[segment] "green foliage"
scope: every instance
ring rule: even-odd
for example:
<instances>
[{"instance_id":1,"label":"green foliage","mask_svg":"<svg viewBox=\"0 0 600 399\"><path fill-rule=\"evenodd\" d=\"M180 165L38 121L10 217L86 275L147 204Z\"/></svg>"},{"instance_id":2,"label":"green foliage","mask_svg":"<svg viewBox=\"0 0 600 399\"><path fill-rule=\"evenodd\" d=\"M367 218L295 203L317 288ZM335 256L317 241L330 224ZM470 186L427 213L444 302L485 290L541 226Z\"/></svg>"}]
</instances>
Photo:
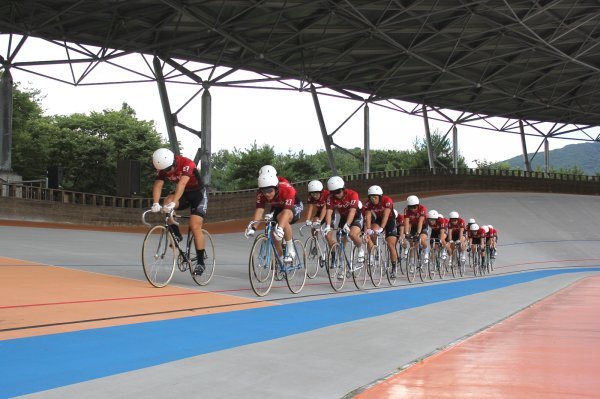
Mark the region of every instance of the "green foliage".
<instances>
[{"instance_id":1,"label":"green foliage","mask_svg":"<svg viewBox=\"0 0 600 399\"><path fill-rule=\"evenodd\" d=\"M489 170L514 170L508 162L492 162L485 160L487 159L483 159L481 160L474 160L478 169Z\"/></svg>"},{"instance_id":2,"label":"green foliage","mask_svg":"<svg viewBox=\"0 0 600 399\"><path fill-rule=\"evenodd\" d=\"M582 170L584 175L593 175L600 172L600 142L589 142L587 143L573 144L567 145L562 148L549 151L550 165L558 170L569 170L573 167L578 167ZM541 171L544 166L544 156L542 152L533 157L532 153L528 154L530 161L531 159L532 169ZM520 169L524 169L523 155L519 155L506 160L513 168Z\"/></svg>"},{"instance_id":3,"label":"green foliage","mask_svg":"<svg viewBox=\"0 0 600 399\"><path fill-rule=\"evenodd\" d=\"M435 166L440 167L453 168L453 146L450 139L437 130L431 133L431 139L434 155L435 153ZM426 140L424 139L416 139L413 146L414 150L411 157L412 161L408 166L409 169L429 168L429 160ZM459 168L466 168L467 166L464 157L459 155L458 164L457 162Z\"/></svg>"},{"instance_id":4,"label":"green foliage","mask_svg":"<svg viewBox=\"0 0 600 399\"><path fill-rule=\"evenodd\" d=\"M42 179L46 178L46 169L51 166L62 166L66 169L62 187L69 190L111 195L115 195L117 161L127 159L140 161L142 166L142 195L149 196L155 172L150 162L152 151L163 145L160 135L156 132L153 122L136 120L134 109L124 103L120 111L108 110L86 114L75 114L67 116L44 116L40 103L39 90L22 90L16 85L13 91L14 114L13 119L13 136L12 165L15 172L23 176L24 180Z\"/></svg>"}]
</instances>

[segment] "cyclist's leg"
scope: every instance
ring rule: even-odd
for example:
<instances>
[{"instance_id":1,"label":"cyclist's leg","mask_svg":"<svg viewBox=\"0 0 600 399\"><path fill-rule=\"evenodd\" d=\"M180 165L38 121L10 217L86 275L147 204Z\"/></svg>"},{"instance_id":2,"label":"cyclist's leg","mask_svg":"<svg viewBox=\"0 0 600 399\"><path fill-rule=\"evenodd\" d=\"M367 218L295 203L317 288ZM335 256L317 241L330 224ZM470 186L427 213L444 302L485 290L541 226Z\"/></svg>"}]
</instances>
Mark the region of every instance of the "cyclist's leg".
<instances>
[{"instance_id":1,"label":"cyclist's leg","mask_svg":"<svg viewBox=\"0 0 600 399\"><path fill-rule=\"evenodd\" d=\"M424 225L421 232L420 239L420 243L421 247L423 250L423 259L427 262L429 258L429 253L430 249L429 240L431 230L427 224L424 224Z\"/></svg>"},{"instance_id":2,"label":"cyclist's leg","mask_svg":"<svg viewBox=\"0 0 600 399\"><path fill-rule=\"evenodd\" d=\"M283 238L285 241L288 254L283 254L284 256L289 255L292 259L295 255L293 244L293 234L291 225L294 218L294 214L292 210L288 209L281 209L273 215L277 222L279 228L283 229ZM280 237L276 237L278 238L277 243L280 248L282 243Z\"/></svg>"},{"instance_id":3,"label":"cyclist's leg","mask_svg":"<svg viewBox=\"0 0 600 399\"><path fill-rule=\"evenodd\" d=\"M441 230L440 228L440 244L442 260L447 258L447 247L446 236L447 238L446 230L442 228Z\"/></svg>"}]
</instances>

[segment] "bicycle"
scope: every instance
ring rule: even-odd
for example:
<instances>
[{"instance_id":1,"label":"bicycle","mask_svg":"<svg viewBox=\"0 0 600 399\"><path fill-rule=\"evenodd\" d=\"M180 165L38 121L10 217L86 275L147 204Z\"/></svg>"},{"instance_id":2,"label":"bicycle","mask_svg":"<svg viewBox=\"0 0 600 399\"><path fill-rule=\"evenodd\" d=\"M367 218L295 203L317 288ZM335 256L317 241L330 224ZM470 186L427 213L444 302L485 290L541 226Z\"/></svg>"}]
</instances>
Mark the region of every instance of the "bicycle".
<instances>
[{"instance_id":1,"label":"bicycle","mask_svg":"<svg viewBox=\"0 0 600 399\"><path fill-rule=\"evenodd\" d=\"M351 274L355 285L358 289L362 289L366 282L367 273L364 261L355 263L354 260L358 258L358 251L360 249L351 243L352 250L349 259L347 254L346 247L349 236L341 229L333 229L337 230L336 237L336 241L329 250L327 271L330 284L336 293L343 288L347 277L347 273ZM364 245L366 245L364 235L360 234Z\"/></svg>"},{"instance_id":2,"label":"bicycle","mask_svg":"<svg viewBox=\"0 0 600 399\"><path fill-rule=\"evenodd\" d=\"M318 273L319 269L325 267L327 263L327 244L324 239L320 228L318 227L303 225L300 229L300 233L303 237L303 230L306 226L311 228L311 235L305 240L304 247L307 258L307 277L311 279L315 278Z\"/></svg>"},{"instance_id":3,"label":"bicycle","mask_svg":"<svg viewBox=\"0 0 600 399\"><path fill-rule=\"evenodd\" d=\"M421 254L422 250L420 243L420 236L416 235L406 235L404 240L408 241L408 251L406 259L406 274L408 281L412 283L414 281L417 270L419 273L420 281L424 282L426 273L423 267Z\"/></svg>"},{"instance_id":4,"label":"bicycle","mask_svg":"<svg viewBox=\"0 0 600 399\"><path fill-rule=\"evenodd\" d=\"M177 224L178 219L189 219L189 216L183 216L175 215L174 210L164 214L164 224L152 225L146 221L146 214L153 212L147 209L142 216L142 221L145 225L150 227L144 238L142 248L142 263L145 276L149 283L155 287L162 288L169 284L174 274L176 266L182 272L189 270L192 277L196 284L203 286L209 283L215 272L216 258L212 236L204 229L202 230L205 241L204 263L206 267L201 275L193 274L193 264L196 260L195 255L194 234L189 228L185 242L185 246L181 248L179 239L170 227L168 221L172 220Z\"/></svg>"},{"instance_id":5,"label":"bicycle","mask_svg":"<svg viewBox=\"0 0 600 399\"><path fill-rule=\"evenodd\" d=\"M442 259L442 253L443 247L442 247L440 239L436 238L430 238L430 261L428 267L428 276L430 280L433 280L436 272L440 279L443 279L446 273L448 265L448 259Z\"/></svg>"},{"instance_id":6,"label":"bicycle","mask_svg":"<svg viewBox=\"0 0 600 399\"><path fill-rule=\"evenodd\" d=\"M264 232L257 235L254 241L250 252L249 265L249 278L252 289L257 296L262 297L269 293L275 279L280 280L285 279L288 287L291 292L295 294L299 293L303 288L305 284L307 275L306 262L306 257L303 244L299 240L295 239L293 241L294 248L296 255L291 262L285 262L282 256L278 255L278 250L272 234L277 225L277 221L270 218L267 219L250 222L249 227L253 226L260 223L265 223L265 227ZM287 254L285 242L282 242L283 255Z\"/></svg>"}]
</instances>

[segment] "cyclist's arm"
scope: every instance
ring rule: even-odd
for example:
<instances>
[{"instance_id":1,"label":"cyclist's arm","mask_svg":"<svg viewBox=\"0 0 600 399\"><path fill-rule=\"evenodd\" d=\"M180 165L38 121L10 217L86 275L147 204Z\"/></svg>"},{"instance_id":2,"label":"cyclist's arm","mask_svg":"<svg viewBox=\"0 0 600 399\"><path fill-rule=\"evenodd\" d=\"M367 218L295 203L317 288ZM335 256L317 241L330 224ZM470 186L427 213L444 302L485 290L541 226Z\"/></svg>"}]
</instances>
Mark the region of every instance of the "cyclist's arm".
<instances>
[{"instance_id":1,"label":"cyclist's arm","mask_svg":"<svg viewBox=\"0 0 600 399\"><path fill-rule=\"evenodd\" d=\"M315 208L314 204L308 204L308 206L306 216L306 220L313 220L314 216L317 216L312 214Z\"/></svg>"},{"instance_id":2,"label":"cyclist's arm","mask_svg":"<svg viewBox=\"0 0 600 399\"><path fill-rule=\"evenodd\" d=\"M327 210L326 206L323 206L320 213L318 217L321 222L325 219L327 211Z\"/></svg>"},{"instance_id":3,"label":"cyclist's arm","mask_svg":"<svg viewBox=\"0 0 600 399\"><path fill-rule=\"evenodd\" d=\"M367 210L365 213L365 227L364 225L365 231L372 228L371 227L372 214L370 210Z\"/></svg>"},{"instance_id":4,"label":"cyclist's arm","mask_svg":"<svg viewBox=\"0 0 600 399\"><path fill-rule=\"evenodd\" d=\"M156 179L153 186L152 193L153 203L158 203L160 200L162 191L164 184L164 180L160 179Z\"/></svg>"},{"instance_id":5,"label":"cyclist's arm","mask_svg":"<svg viewBox=\"0 0 600 399\"><path fill-rule=\"evenodd\" d=\"M331 225L333 210L334 209L326 209L326 216L325 214L326 225L329 226Z\"/></svg>"},{"instance_id":6,"label":"cyclist's arm","mask_svg":"<svg viewBox=\"0 0 600 399\"><path fill-rule=\"evenodd\" d=\"M424 220L425 219L424 216L420 216L418 221L417 228L417 233L418 235L422 233L422 231Z\"/></svg>"},{"instance_id":7,"label":"cyclist's arm","mask_svg":"<svg viewBox=\"0 0 600 399\"><path fill-rule=\"evenodd\" d=\"M177 202L182 196L185 190L185 188L191 177L187 176L181 176L181 177L178 183L177 183L173 199L173 202Z\"/></svg>"},{"instance_id":8,"label":"cyclist's arm","mask_svg":"<svg viewBox=\"0 0 600 399\"><path fill-rule=\"evenodd\" d=\"M389 208L385 208L383 213L381 222L380 227L385 228L385 227L387 224L389 216L391 212L391 209Z\"/></svg>"},{"instance_id":9,"label":"cyclist's arm","mask_svg":"<svg viewBox=\"0 0 600 399\"><path fill-rule=\"evenodd\" d=\"M346 221L346 224L351 225L356 214L357 210L356 208L350 208L348 214Z\"/></svg>"},{"instance_id":10,"label":"cyclist's arm","mask_svg":"<svg viewBox=\"0 0 600 399\"><path fill-rule=\"evenodd\" d=\"M260 208L260 207L255 209L254 215L252 220L261 220L264 214L265 210L265 208Z\"/></svg>"}]
</instances>

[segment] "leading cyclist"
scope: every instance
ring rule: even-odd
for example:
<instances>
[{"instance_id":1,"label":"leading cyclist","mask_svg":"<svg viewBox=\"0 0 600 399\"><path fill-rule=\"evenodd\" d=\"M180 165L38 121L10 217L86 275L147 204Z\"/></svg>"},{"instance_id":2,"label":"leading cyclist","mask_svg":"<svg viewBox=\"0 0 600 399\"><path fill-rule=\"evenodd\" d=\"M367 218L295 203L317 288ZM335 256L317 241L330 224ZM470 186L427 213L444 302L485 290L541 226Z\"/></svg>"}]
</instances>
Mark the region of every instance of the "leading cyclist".
<instances>
[{"instance_id":1,"label":"leading cyclist","mask_svg":"<svg viewBox=\"0 0 600 399\"><path fill-rule=\"evenodd\" d=\"M194 236L194 242L196 253L196 263L192 274L201 275L205 269L204 259L205 253L205 244L202 229L204 219L206 215L208 199L206 188L201 182L199 170L191 159L181 156L175 156L173 152L166 148L160 148L153 153L153 164L157 171L157 175L152 190L153 204L151 210L155 212L163 211L167 213L175 209L182 210L190 206L190 215L189 224ZM164 184L166 180L176 183L175 191L170 193L164 200L162 208L159 202ZM168 223L175 236L181 241L182 236L178 226L172 218Z\"/></svg>"}]
</instances>

